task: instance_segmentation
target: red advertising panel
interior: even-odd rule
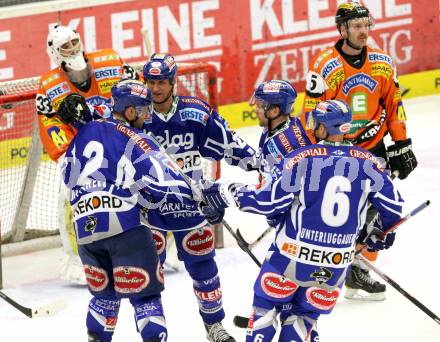
[[[320,50],[332,45],[340,37],[334,26],[334,15],[339,1],[335,0],[167,0],[150,1],[130,1],[63,11],[0,20],[0,81],[38,75],[49,70],[51,66],[46,51],[46,38],[49,26],[57,22],[76,28],[82,36],[87,51],[111,47],[129,62],[143,60],[148,57],[141,36],[141,27],[148,28],[154,51],[169,52],[175,55],[179,61],[209,61],[219,69],[220,104],[226,104],[248,100],[256,82],[272,78],[289,79],[300,91],[304,89],[304,79],[310,58]],[[363,2],[370,8],[376,23],[370,43],[389,52],[397,63],[400,74],[432,69],[440,67],[440,45],[437,40],[440,35],[440,13],[438,0],[369,0]]]

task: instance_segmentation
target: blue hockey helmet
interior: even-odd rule
[[[111,91],[112,95],[111,100],[111,104],[113,108],[113,111],[120,114],[124,114],[126,108],[131,106],[136,108],[136,112],[141,111],[141,108],[150,106],[151,102],[151,92],[142,82],[137,80],[126,79],[118,82],[112,87]]]
[[[144,65],[143,70],[143,76],[145,81],[150,79],[157,80],[161,80],[168,79],[172,85],[173,84],[177,73],[177,65],[175,61],[173,56],[169,54],[158,54],[154,53],[151,57],[149,61]]]
[[[320,123],[324,125],[329,135],[338,135],[348,133],[351,128],[352,112],[349,106],[345,101],[339,100],[326,100],[318,103],[309,116],[308,127],[311,129],[316,129]]]
[[[293,86],[289,82],[281,80],[271,80],[269,81],[260,83],[257,87],[253,95],[253,99],[262,101],[264,104],[264,109],[268,110],[271,105],[279,105],[281,114],[288,115],[292,112],[293,105],[297,97],[297,93]]]

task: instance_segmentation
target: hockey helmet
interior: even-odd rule
[[[47,39],[47,52],[53,63],[59,66],[66,66],[73,70],[78,71],[84,70],[87,66],[83,53],[83,48],[80,36],[77,32],[68,26],[56,25],[49,32]]]
[[[339,100],[326,100],[318,103],[309,116],[308,127],[311,129],[316,129],[320,123],[324,125],[329,135],[338,135],[348,133],[351,127],[352,116],[352,112],[349,106],[345,101]]]
[[[127,107],[135,107],[137,115],[138,116],[141,114],[146,112],[151,103],[151,93],[148,89],[141,81],[128,79],[125,79],[120,81],[113,86],[111,90],[112,95],[111,100],[111,106],[113,107],[113,111],[120,114],[124,114]]]
[[[368,18],[370,26],[374,25],[373,24],[373,19],[368,8],[364,6],[357,2],[350,3],[343,3],[339,5],[336,13],[335,20],[336,26],[339,28],[342,24],[346,24],[349,20],[353,19],[362,18]]]
[[[272,80],[260,83],[257,87],[255,91],[251,100],[251,104],[254,104],[256,99],[263,102],[263,108],[267,111],[271,105],[279,105],[281,114],[285,115],[289,115],[292,111],[294,103],[297,97],[297,93],[293,86],[289,82],[282,80]]]
[[[153,54],[148,62],[144,65],[143,70],[143,75],[145,81],[150,79],[155,80],[161,80],[168,79],[172,85],[173,84],[177,73],[178,68],[173,56],[169,54]]]

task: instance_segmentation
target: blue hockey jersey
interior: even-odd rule
[[[128,126],[124,123],[113,119],[90,122],[82,126],[69,146],[62,164],[63,181],[70,190],[70,201],[73,213],[74,225],[78,244],[84,244],[119,234],[127,230],[137,227],[145,221],[144,217],[149,208],[153,210],[165,203],[175,203],[193,206],[191,190],[178,170],[173,169],[168,159],[159,152],[155,142],[141,131]]]
[[[255,150],[247,144],[233,131],[229,129],[224,119],[206,103],[198,98],[187,96],[176,96],[168,114],[157,113],[152,109],[152,114],[145,120],[143,128],[146,133],[150,132],[187,175],[196,180],[202,179],[202,157],[217,161],[223,159],[230,165],[236,165],[246,170],[257,169],[258,165]],[[148,213],[148,222],[151,227],[164,230],[181,230],[197,228],[207,225],[207,222],[195,206],[178,205],[164,203],[161,207]]]
[[[365,223],[368,201],[378,210],[384,229],[389,228],[401,218],[403,200],[384,170],[384,163],[370,152],[350,145],[315,144],[297,150],[287,155],[283,162],[277,165],[273,171],[271,177],[257,187],[251,186],[239,186],[234,196],[241,210],[265,215],[277,222],[277,231],[275,240],[266,259],[283,274],[301,286],[319,286],[328,290],[332,290],[344,281],[347,269],[354,257],[356,236]]]
[[[311,144],[310,140],[305,131],[299,119],[295,117],[291,117],[280,127],[274,133],[270,134],[267,128],[264,129],[259,142],[259,148],[257,154],[260,164],[260,172],[264,174],[270,173],[274,166],[282,161],[283,158],[288,154],[299,148],[307,146]]]

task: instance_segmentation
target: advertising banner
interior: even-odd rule
[[[76,28],[83,38],[85,49],[89,51],[110,47],[114,49],[128,62],[147,60],[147,55],[140,29],[147,27],[153,51],[173,53],[179,61],[206,61],[215,65],[219,72],[220,104],[227,104],[247,101],[257,82],[273,78],[285,79],[293,82],[299,91],[304,90],[304,80],[310,58],[319,51],[334,44],[339,36],[334,24],[334,17],[337,6],[341,1],[330,0],[156,0],[152,1],[124,1],[60,11],[53,5],[53,12],[38,13],[21,17],[0,19],[0,81],[39,75],[49,70],[51,66],[46,50],[46,38],[49,27],[58,22]],[[369,7],[375,19],[375,27],[371,34],[370,44],[388,51],[397,63],[399,75],[440,68],[440,45],[437,40],[440,35],[440,2],[436,0],[364,0],[364,4]]]

